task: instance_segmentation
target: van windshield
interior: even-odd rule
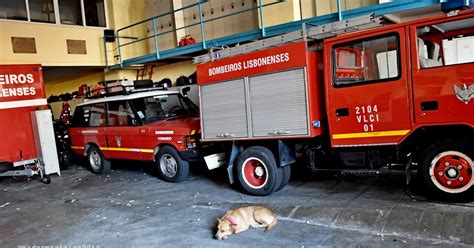
[[[183,97],[179,94],[171,94],[167,95],[160,95],[143,98],[135,99],[131,101],[133,105],[139,118],[142,120],[143,124],[148,124],[157,121],[163,120],[169,118],[185,115],[192,115],[197,114],[197,109],[195,105],[191,103],[189,99]]]

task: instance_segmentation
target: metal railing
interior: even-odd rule
[[[341,0],[337,0],[337,12],[311,17],[304,19],[272,26],[265,26],[264,12],[263,8],[272,5],[284,2],[286,0],[274,0],[269,3],[263,4],[262,0],[258,0],[257,5],[247,9],[205,20],[203,17],[203,4],[213,0],[196,0],[196,3],[145,19],[145,20],[132,24],[117,30],[113,36],[104,36],[104,48],[106,67],[109,69],[118,69],[124,67],[124,60],[126,66],[140,64],[202,51],[213,46],[224,46],[247,41],[259,39],[271,36],[279,35],[301,29],[301,23],[308,23],[316,25],[321,25],[371,13],[381,15],[439,4],[439,0],[394,0],[386,3],[366,6],[355,9],[344,10],[341,4]],[[210,39],[206,39],[204,24],[231,16],[238,15],[253,10],[259,10],[259,28],[234,34],[228,36]],[[159,47],[158,37],[181,30],[199,25],[202,41],[192,45],[186,46],[187,48],[177,46],[171,49],[164,50]],[[176,12],[184,11],[190,8],[199,8],[199,17],[197,22],[176,28],[176,23],[174,28],[170,30],[162,32],[158,32],[156,22],[169,15],[174,16]],[[123,48],[149,39],[154,39],[154,53],[146,53],[146,55],[133,56],[130,58],[124,58],[124,52]],[[142,38],[123,35],[128,30],[151,21],[153,22],[153,35],[147,35]],[[115,38],[116,42],[115,46],[113,50],[114,56],[113,64],[109,65],[107,46],[105,40],[108,37]],[[118,60],[118,63],[115,62],[115,56]],[[150,49],[153,44],[149,44]]]

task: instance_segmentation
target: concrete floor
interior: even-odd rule
[[[45,185],[36,180],[15,182],[12,178],[0,178],[0,247],[12,247],[34,245],[97,245],[103,247],[128,247],[132,246],[165,247],[313,247],[317,246],[386,247],[417,247],[424,246],[461,247],[474,245],[474,218],[473,203],[460,206],[424,202],[422,196],[414,195],[420,200],[414,200],[405,193],[403,174],[393,173],[376,177],[299,176],[295,172],[289,186],[267,197],[255,197],[243,194],[228,185],[224,170],[208,172],[194,167],[188,180],[180,184],[167,183],[157,179],[151,165],[134,162],[113,163],[113,172],[109,176],[93,174],[81,166],[72,166],[59,177],[53,175],[51,184]],[[265,205],[279,215],[279,223],[273,231],[266,233],[261,229],[250,230],[219,241],[213,238],[217,217],[221,217],[228,209],[252,204]]]

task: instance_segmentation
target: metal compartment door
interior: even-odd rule
[[[299,69],[257,76],[249,78],[249,87],[252,130],[252,136],[257,137],[291,136],[298,135],[308,135],[308,117],[305,72],[303,68]]]
[[[203,137],[205,140],[220,139],[244,138],[248,137],[248,129],[244,80],[241,79],[200,86],[202,126]]]

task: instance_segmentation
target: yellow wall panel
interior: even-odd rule
[[[195,65],[190,61],[185,61],[187,62],[183,62],[160,66],[154,68],[154,73],[152,77],[153,81],[159,81],[164,78],[170,78],[173,83],[174,86],[175,83],[177,78],[183,75],[188,76],[192,74],[192,73],[196,71],[196,65]]]
[[[59,80],[55,81],[46,82],[45,85],[47,98],[51,95],[57,95],[65,93],[71,93],[78,90],[78,87],[83,84],[86,84],[92,86],[98,82],[105,80],[103,71],[98,71],[94,73],[90,73],[76,77],[72,78],[63,78]]]
[[[24,22],[20,21],[0,20],[0,64],[18,64],[37,63],[47,66],[105,66],[105,58],[103,48],[103,32],[104,28],[49,24]],[[108,16],[107,21],[110,28],[116,29],[145,19],[144,0],[107,0],[107,12]],[[11,37],[30,37],[35,38],[37,54],[27,54],[13,53],[11,41]],[[73,55],[67,53],[66,39],[79,40],[86,40],[86,46],[87,54]],[[123,49],[123,58],[129,58],[134,57],[148,53],[148,46],[146,42],[141,42],[134,45],[130,46]],[[146,27],[139,27],[120,34],[125,36],[144,37],[146,34]],[[109,62],[117,62],[118,60],[113,61],[113,56],[117,54],[117,50],[108,54]],[[106,50],[113,50],[113,45],[109,44]],[[125,40],[121,40],[123,45]]]
[[[8,21],[0,21],[0,64],[18,64],[39,63],[45,66],[101,66],[105,65],[103,46],[101,39],[103,35],[103,29],[99,28],[87,28],[61,25],[31,24],[26,22]],[[29,54],[13,53],[11,37],[31,37],[35,38],[37,54]],[[86,44],[87,54],[68,54],[67,50],[66,39],[81,40],[85,40]]]

